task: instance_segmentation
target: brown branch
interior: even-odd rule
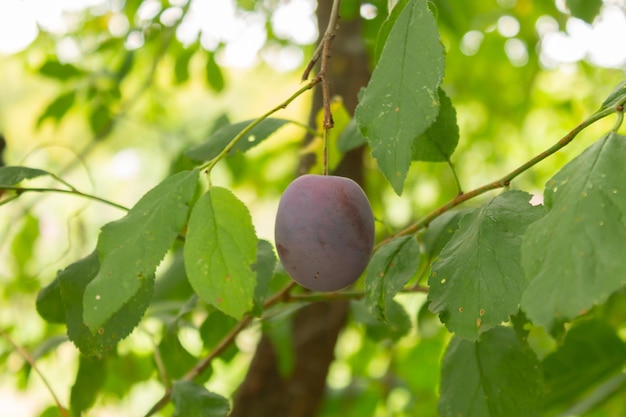
[[[390,236],[378,244],[373,250],[376,250],[394,238],[414,233],[426,227],[436,218],[445,212],[465,202],[489,191],[509,186],[513,179],[566,146],[584,129],[599,120],[613,113],[619,113],[619,106],[598,111],[577,126],[555,144],[546,150],[540,153],[528,161],[499,179],[474,189],[468,192],[459,194],[415,223],[400,231]]]
[[[328,65],[328,61],[331,56],[332,43],[335,37],[335,32],[338,27],[340,0],[333,0],[331,12],[326,30],[320,42],[311,59],[307,65],[303,73],[302,80],[308,79],[310,73],[321,56],[320,70],[317,76],[321,81],[323,99],[324,117],[323,126],[325,130],[331,129],[334,125],[332,114],[330,107],[330,90],[326,74]]]
[[[252,322],[253,318],[252,314],[246,314],[238,323],[226,336],[224,336],[211,352],[201,360],[188,372],[183,376],[182,380],[188,381],[192,380],[201,374],[210,366],[211,362],[221,354],[227,348],[231,345],[239,334],[243,330]],[[288,299],[289,293],[297,284],[292,281],[277,293],[265,301],[263,308],[264,310],[276,304]],[[156,402],[153,406],[144,416],[149,417],[164,407],[170,401],[172,392],[170,387],[168,388],[162,398]]]
[[[286,298],[283,302],[318,302],[344,300],[359,300],[365,297],[365,291],[341,291],[339,292],[333,292],[327,293],[317,292],[297,294],[287,294]],[[428,287],[424,286],[416,285],[409,288],[402,289],[400,293],[428,293]]]

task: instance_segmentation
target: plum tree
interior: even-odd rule
[[[339,290],[355,282],[368,264],[374,244],[374,220],[372,210],[367,197],[361,187],[351,179],[343,177],[308,174],[295,179],[286,189],[279,203],[275,226],[275,240],[279,257],[285,269],[297,283],[309,289],[326,292]]]

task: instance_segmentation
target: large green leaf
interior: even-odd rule
[[[83,355],[90,357],[101,358],[113,350],[119,341],[131,333],[141,319],[151,300],[154,278],[146,279],[132,298],[115,313],[93,334],[83,321],[83,297],[87,286],[96,276],[100,266],[97,253],[95,250],[92,254],[72,264],[58,274],[62,299],[65,311],[68,337],[79,349]]]
[[[497,327],[485,333],[480,342],[471,342],[458,337],[452,339],[442,361],[442,368],[439,409],[442,417],[539,417],[542,406],[542,381],[541,366],[531,349],[517,339],[513,328]]]
[[[594,305],[605,301],[611,293],[623,286],[626,281],[626,264],[623,257],[626,252],[626,182],[624,178],[624,164],[626,160],[626,137],[610,133],[595,143],[559,171],[546,185],[544,193],[544,204],[549,210],[546,216],[528,228],[522,246],[522,258],[524,270],[530,282],[522,298],[522,308],[533,322],[550,329],[556,320],[567,320],[577,316]]]
[[[418,161],[441,162],[451,161],[449,160],[458,143],[459,137],[459,130],[456,118],[456,112],[451,101],[441,88],[439,90],[440,110],[434,123],[429,126],[427,130],[416,138],[413,144],[412,159]]]
[[[376,251],[369,264],[365,279],[365,302],[371,314],[380,320],[387,321],[387,308],[397,293],[402,289],[417,270],[419,259],[419,246],[414,236],[406,236],[393,239]]]
[[[217,394],[210,392],[202,386],[190,381],[175,381],[172,387],[172,401],[175,407],[172,417],[227,417],[229,410],[229,403],[227,399]]]
[[[0,167],[0,188],[4,186],[13,186],[21,182],[21,181],[35,178],[43,176],[48,176],[53,175],[48,172],[40,169],[21,166],[7,166],[3,167]]]
[[[520,250],[523,235],[528,225],[543,215],[543,208],[529,205],[530,195],[520,191],[509,191],[498,196],[477,210],[463,217],[460,222],[459,229],[442,251],[437,261],[433,263],[429,280],[430,288],[429,292],[430,310],[438,314],[449,330],[454,332],[459,336],[472,340],[477,340],[481,333],[505,321],[518,310],[521,296],[527,284],[521,265]]]
[[[185,224],[197,184],[198,170],[180,172],[168,178],[145,194],[122,219],[109,223],[103,227],[98,240],[98,249],[101,265],[99,272],[85,290],[84,311],[84,322],[94,331],[133,297],[147,279],[152,279],[154,272]]]
[[[245,121],[225,126],[219,129],[209,137],[207,141],[193,148],[186,152],[186,156],[195,161],[207,161],[216,157],[236,136],[253,122],[252,120]],[[255,126],[240,139],[230,152],[245,152],[267,138],[278,129],[288,123],[288,120],[275,118],[268,118],[260,122]]]
[[[474,210],[473,208],[464,208],[462,209],[446,211],[430,223],[420,237],[420,239],[424,249],[424,253],[431,259],[437,257],[445,246],[450,240],[459,227],[459,223],[462,217]]]
[[[435,20],[427,5],[427,0],[416,0],[407,3],[395,22],[387,38],[378,63],[355,111],[355,116],[360,130],[372,149],[372,154],[377,160],[380,168],[397,193],[401,193],[406,175],[410,165],[414,140],[426,130],[435,120],[439,111],[439,99],[437,90],[444,74],[444,51],[439,36]]]
[[[211,187],[196,203],[191,214],[184,251],[185,265],[189,281],[194,289],[202,299],[224,312],[238,319],[252,308],[256,281],[256,275],[253,269],[257,251],[257,240],[250,214],[246,206],[227,189],[219,187]]]
[[[586,392],[591,388],[613,376],[621,370],[626,360],[626,345],[606,322],[596,319],[584,321],[574,326],[569,330],[561,347],[543,360],[543,366],[546,389],[546,406],[566,405],[574,401],[576,397]]]

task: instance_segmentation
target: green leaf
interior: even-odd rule
[[[172,401],[175,407],[172,417],[226,417],[229,412],[229,403],[227,399],[217,394],[210,392],[200,385],[189,381],[175,381],[172,387]]]
[[[134,385],[140,382],[148,380],[154,376],[155,368],[155,361],[154,352],[138,353],[131,351],[124,354],[112,355],[107,358],[107,377],[104,385],[101,391],[103,393],[109,393],[121,398],[126,397]]]
[[[440,109],[435,121],[424,133],[417,137],[413,143],[412,159],[416,161],[443,162],[449,161],[452,154],[456,148],[459,138],[459,130],[456,118],[456,112],[451,101],[441,88],[439,90]]]
[[[227,189],[219,187],[211,187],[196,203],[191,214],[184,251],[185,265],[190,283],[200,298],[227,314],[239,319],[252,308],[256,282],[256,275],[252,268],[256,260],[257,248],[257,240],[250,214],[246,206]]]
[[[419,246],[414,236],[406,236],[393,239],[375,252],[369,264],[365,278],[365,302],[368,309],[373,316],[383,321],[387,321],[387,307],[393,300],[396,294],[402,289],[417,270],[419,258]]]
[[[92,254],[72,264],[58,274],[66,317],[68,337],[79,349],[83,355],[96,358],[102,358],[112,351],[120,340],[128,336],[140,321],[151,300],[154,278],[146,279],[133,297],[118,311],[114,314],[93,334],[83,321],[83,297],[87,286],[96,276],[100,267],[97,253],[95,250]]]
[[[407,312],[401,304],[394,300],[386,304],[386,322],[384,323],[372,315],[369,311],[364,300],[350,302],[351,308],[356,322],[363,324],[368,338],[374,341],[380,341],[390,339],[395,341],[406,335],[411,328],[412,324]]]
[[[129,74],[132,69],[134,62],[135,64],[136,52],[133,50],[126,50],[124,54],[123,58],[115,74],[115,79],[118,84],[122,82],[127,75]]]
[[[219,310],[212,310],[200,327],[199,331],[204,347],[208,350],[214,349],[221,340],[237,325],[238,321],[230,316],[226,315]]]
[[[85,290],[84,317],[85,323],[94,331],[133,297],[141,287],[145,286],[145,281],[152,279],[156,268],[180,232],[186,222],[191,202],[197,185],[198,170],[180,172],[168,178],[145,194],[122,219],[109,223],[103,227],[98,240],[98,251],[102,265],[97,275]]]
[[[107,364],[105,360],[93,359],[80,355],[78,372],[74,383],[71,389],[70,400],[70,406],[74,415],[80,416],[83,411],[93,406],[100,390],[104,384],[107,373]]]
[[[263,321],[263,334],[268,337],[274,349],[279,374],[284,378],[288,378],[293,373],[296,362],[296,355],[294,345],[293,316],[289,315],[284,315]]]
[[[92,108],[89,115],[89,124],[91,129],[93,133],[101,137],[107,134],[112,126],[113,118],[109,106],[105,104],[99,104]]]
[[[360,130],[372,149],[372,155],[377,159],[379,167],[393,187],[397,194],[401,194],[404,182],[411,160],[413,143],[435,120],[439,111],[439,100],[437,89],[442,79],[444,71],[444,53],[434,18],[428,9],[426,0],[416,0],[408,3],[397,18],[386,40],[384,48],[370,80],[355,111],[355,116]]]
[[[81,77],[84,75],[84,71],[71,64],[67,63],[60,63],[55,60],[51,60],[46,62],[39,68],[38,72],[42,75],[52,78],[60,80],[64,80],[75,77]]]
[[[225,82],[223,74],[219,66],[215,60],[214,54],[210,53],[207,58],[206,69],[206,77],[209,87],[213,90],[218,93],[222,91],[225,86]]]
[[[609,325],[601,320],[596,319],[584,321],[572,327],[566,335],[562,346],[543,360],[543,366],[546,389],[546,405],[552,407],[558,405],[567,405],[573,402],[575,398],[618,373],[626,361],[626,345]]]
[[[253,312],[256,316],[260,316],[263,312],[263,305],[270,290],[269,285],[274,273],[277,260],[271,243],[265,240],[259,240],[257,247],[257,258],[256,262],[253,266],[253,269],[256,273],[256,284],[254,296],[254,307]]]
[[[174,379],[181,378],[191,369],[196,365],[199,360],[181,345],[178,333],[178,327],[175,323],[168,326],[164,326],[163,336],[159,344],[158,349],[165,371],[169,377]]]
[[[541,207],[534,207],[529,204],[530,195],[520,191],[508,191],[498,196],[480,208],[462,218],[458,230],[433,264],[429,280],[430,288],[428,297],[431,303],[429,308],[434,313],[438,313],[448,329],[461,337],[476,341],[481,333],[505,321],[518,310],[521,296],[527,284],[521,265],[520,250],[523,235],[528,225],[544,214]]]
[[[64,417],[59,410],[59,408],[55,405],[48,407],[41,412],[38,417]],[[66,416],[68,412],[66,410]]]
[[[598,15],[603,4],[603,0],[566,0],[566,5],[569,10],[573,16],[582,20],[590,24],[594,21],[595,17]]]
[[[340,152],[344,153],[356,148],[366,143],[367,143],[365,139],[359,130],[354,117],[343,130],[340,134],[337,140],[337,148]]]
[[[626,137],[611,133],[595,143],[561,169],[546,185],[544,193],[544,203],[548,211],[547,215],[528,228],[522,246],[522,257],[524,270],[530,282],[522,298],[521,306],[531,321],[549,330],[556,320],[567,320],[577,316],[594,305],[604,302],[609,295],[624,285],[626,274],[626,264],[623,260],[626,246],[626,182],[623,175],[626,158]]]
[[[17,264],[17,268],[20,274],[25,274],[27,264],[30,262],[33,257],[36,242],[40,235],[39,228],[39,222],[38,218],[33,216],[30,212],[26,212],[22,217],[23,224],[15,236],[11,244],[11,253]]]
[[[51,102],[49,104],[37,120],[36,127],[38,128],[42,125],[44,121],[50,118],[57,121],[61,120],[64,116],[74,104],[76,96],[76,92],[73,90],[68,92],[67,92],[60,95]]]
[[[65,323],[66,317],[63,301],[61,294],[60,280],[59,280],[58,275],[51,283],[41,289],[37,295],[36,304],[36,308],[39,315],[45,320],[50,323]]]
[[[197,50],[197,44],[193,45],[181,51],[176,55],[176,59],[174,69],[175,80],[176,84],[180,84],[185,82],[190,78],[189,69],[189,65],[190,61],[194,55]]]
[[[436,338],[424,339],[420,338],[418,343],[410,349],[399,350],[390,365],[393,367],[393,373],[403,380],[407,384],[409,389],[414,393],[432,392],[434,395],[439,385],[439,372],[441,359],[445,348],[444,337],[434,337]]]
[[[190,159],[197,161],[207,161],[214,158],[242,131],[255,120],[248,120],[241,122],[225,126],[219,129],[209,137],[207,141],[187,151],[186,154]],[[290,121],[287,120],[274,118],[269,118],[263,120],[255,126],[245,135],[241,138],[230,152],[245,152],[264,140],[281,127]]]
[[[375,62],[378,62],[383,49],[386,43],[387,38],[396,21],[405,7],[409,0],[391,0],[387,2],[388,13],[387,16],[380,26],[377,34],[375,54]]]
[[[36,178],[42,176],[51,176],[52,174],[46,171],[40,169],[32,168],[21,166],[7,166],[3,167],[0,167],[0,187],[13,186],[21,182],[21,181]]]
[[[444,356],[442,364],[439,410],[442,417],[540,417],[542,398],[542,378],[540,364],[531,349],[516,338],[514,330],[510,328],[498,327],[485,333],[480,342],[471,342],[458,337],[452,339]]]
[[[427,228],[421,236],[421,241],[423,245],[425,254],[432,259],[438,256],[441,251],[450,240],[459,227],[459,223],[461,218],[475,209],[462,209],[446,211],[429,224]]]

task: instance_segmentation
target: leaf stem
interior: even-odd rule
[[[107,205],[111,206],[124,211],[129,211],[130,209],[124,206],[114,202],[98,196],[86,193],[80,192],[72,186],[70,190],[65,189],[51,188],[35,188],[12,186],[3,186],[2,188],[6,190],[11,190],[16,191],[18,196],[23,193],[28,192],[52,192],[59,193],[70,194],[78,196],[103,203]],[[5,204],[14,199],[18,197],[16,195],[15,197],[6,199],[0,202],[0,206]]]
[[[450,169],[456,184],[458,191],[459,194],[463,194],[463,190],[461,184],[460,179],[457,172],[453,162],[448,158],[447,163]]]
[[[374,251],[395,237],[411,234],[416,232],[421,229],[426,227],[436,218],[445,212],[469,200],[489,191],[509,186],[513,179],[566,146],[583,130],[595,122],[616,112],[623,117],[623,110],[619,112],[619,105],[598,111],[577,126],[552,146],[496,181],[491,182],[465,193],[461,193],[446,203],[431,212],[415,223],[387,238],[375,246]]]
[[[49,392],[53,399],[55,403],[58,410],[62,417],[69,417],[69,415],[66,408],[62,406],[58,398],[47,379],[40,370],[36,364],[36,362],[32,356],[22,347],[15,342],[5,330],[0,330],[0,334],[22,357],[25,360],[29,363],[32,368],[39,376]]]

